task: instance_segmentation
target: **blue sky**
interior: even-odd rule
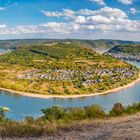
[[[140,41],[140,0],[0,0],[0,39],[23,38],[70,38],[91,39],[114,39],[133,40]]]

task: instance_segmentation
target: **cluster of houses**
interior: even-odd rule
[[[90,86],[94,84],[103,82],[104,80],[104,76],[109,76],[112,78],[108,80],[113,80],[111,81],[115,82],[122,79],[130,78],[139,73],[133,68],[114,68],[112,69],[102,69],[97,73],[96,74],[98,78],[95,79],[94,77],[94,81],[92,78],[92,80],[88,79],[82,82],[81,85],[86,86]]]
[[[42,72],[41,74],[40,70],[35,70],[24,73],[22,75],[18,75],[18,78],[29,79],[35,78],[36,79],[46,79],[52,81],[73,81],[81,77],[85,78],[83,79],[88,79],[93,77],[93,75],[94,71],[88,71],[72,70],[61,70],[57,69],[55,70],[48,70],[46,73]]]
[[[87,80],[81,82],[83,83],[79,84],[83,86],[86,87],[90,86],[94,84],[103,82],[103,79],[99,78],[95,80]]]
[[[21,75],[18,75],[18,78],[31,79],[33,78],[38,79],[45,79],[51,81],[64,81],[62,82],[70,81],[74,81],[79,79],[83,80],[82,81],[80,85],[85,86],[89,86],[94,84],[103,82],[104,81],[104,77],[107,76],[111,77],[110,81],[111,80],[115,82],[115,81],[127,78],[130,78],[136,74],[137,74],[137,71],[133,68],[123,68],[115,67],[117,68],[107,69],[107,68],[91,70],[92,71],[73,70],[67,69],[69,70],[58,70],[60,69],[53,70],[49,70],[45,73],[46,72],[41,72],[40,70],[36,70],[25,73]]]
[[[26,79],[33,79],[31,78],[35,77],[37,78],[36,74],[40,72],[40,70],[31,70],[33,71],[29,71],[19,75],[17,75],[17,78]]]
[[[75,80],[75,78],[77,78],[79,71],[77,70],[51,70],[51,71],[45,74],[41,74],[39,78],[43,79],[47,79],[53,81],[64,81]]]
[[[108,51],[107,55],[109,55],[118,59],[125,60],[127,60],[134,61],[132,60],[136,61],[140,61],[140,54],[135,54],[121,53],[109,53]]]

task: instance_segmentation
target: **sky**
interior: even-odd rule
[[[7,39],[30,38],[46,38],[67,39],[114,39],[127,40],[140,41],[140,0],[0,0],[0,39]]]

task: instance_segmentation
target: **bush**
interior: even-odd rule
[[[87,116],[86,112],[84,108],[71,108],[68,112],[67,116],[69,119],[70,120],[83,120],[87,118]]]
[[[37,126],[39,125],[35,125],[31,124],[33,125],[23,122],[17,122],[9,120],[6,120],[2,122],[0,128],[0,136],[3,137],[17,137],[30,136],[28,137],[37,136],[41,136],[39,135],[43,134],[44,130],[43,132],[43,126],[41,127]]]
[[[130,106],[130,105],[126,107],[126,113],[129,114],[133,114],[139,111],[140,111],[140,103],[134,103],[134,104]]]
[[[0,109],[0,118],[4,118],[5,116],[4,110],[1,108]]]
[[[43,118],[45,118],[45,119],[50,121],[51,122],[54,120],[58,120],[63,118],[64,117],[66,113],[63,108],[62,108],[58,106],[53,106],[52,108],[44,109],[42,109],[43,114],[44,114]]]
[[[87,115],[88,118],[102,118],[106,116],[106,115],[102,108],[98,105],[91,105],[93,106],[89,106],[85,107],[85,108]]]
[[[125,114],[125,109],[121,103],[118,103],[114,104],[114,105],[111,111],[109,112],[109,116],[119,116],[123,114],[124,112]]]

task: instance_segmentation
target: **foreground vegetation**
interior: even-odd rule
[[[130,105],[126,107],[124,106],[120,103],[116,103],[113,107],[112,110],[107,113],[100,106],[96,105],[87,106],[83,108],[64,108],[57,106],[51,107],[53,108],[44,109],[42,110],[43,114],[43,116],[37,119],[33,119],[32,117],[26,117],[23,121],[19,122],[7,119],[2,109],[0,109],[0,136],[3,137],[28,137],[26,136],[32,137],[44,135],[51,135],[54,133],[56,133],[61,130],[65,129],[70,130],[68,129],[76,128],[80,123],[85,122],[90,123],[99,119],[107,119],[120,116],[129,115],[136,113],[140,111],[140,103],[136,103],[132,105]]]
[[[97,93],[106,91],[121,86],[125,85],[129,83],[138,78],[138,69],[135,67],[112,57],[111,56],[101,55],[97,53],[90,48],[78,42],[75,41],[73,42],[56,43],[56,42],[50,44],[46,43],[47,44],[33,45],[28,45],[16,48],[15,50],[0,57],[0,87],[8,89],[30,93],[35,93],[49,95],[68,95]]]

